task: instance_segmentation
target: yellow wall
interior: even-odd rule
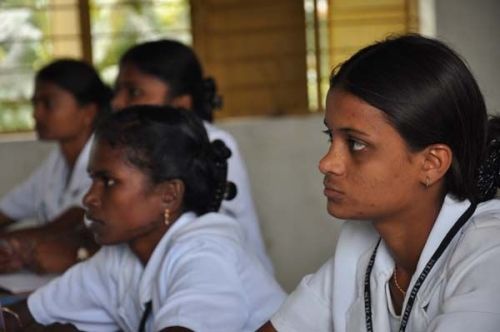
[[[82,51],[80,37],[80,27],[78,1],[76,0],[51,0],[50,4],[56,9],[48,13],[50,18],[49,33],[53,36],[52,43],[53,50],[52,54],[54,58],[63,57],[82,58]]]
[[[410,32],[416,32],[418,28],[417,11],[417,0],[330,0],[330,62],[333,67],[361,48],[373,42],[384,38],[392,34],[398,34]]]
[[[224,109],[216,115],[220,117],[248,115],[273,115],[301,113],[307,113],[306,64],[305,28],[303,0],[191,0],[192,10],[193,34],[194,46],[204,65],[206,73],[215,77],[224,98]]]

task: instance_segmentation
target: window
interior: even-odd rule
[[[322,111],[329,84],[329,76],[333,68],[361,48],[392,34],[398,34],[418,31],[418,0],[413,0],[305,0],[307,48],[307,68],[309,109]]]
[[[54,58],[63,57],[83,58],[93,63],[100,71],[104,79],[111,84],[116,74],[116,62],[123,51],[136,42],[163,37],[178,39],[186,43],[191,43],[189,0],[162,0],[140,1],[106,0],[37,0],[33,1],[19,0],[2,0],[0,4],[0,26],[3,32],[0,36],[0,132],[15,132],[32,130],[34,124],[30,102],[33,86],[33,77],[36,70]]]
[[[329,57],[330,48],[329,35],[329,19],[328,15],[329,5],[328,0],[305,0],[304,5],[306,22],[307,72],[308,99],[309,103],[309,112],[321,111],[324,100],[325,93],[328,88],[328,73],[331,71]]]
[[[262,115],[305,114],[322,110],[328,86],[328,78],[332,68],[360,48],[391,33],[418,31],[417,0],[206,0],[1,0],[0,5],[0,24],[3,32],[0,37],[0,132],[31,130],[33,122],[29,100],[32,94],[33,72],[54,58],[67,56],[83,58],[94,64],[100,71],[104,80],[111,84],[116,77],[118,57],[134,43],[164,37],[177,39],[194,46],[204,66],[206,74],[215,77],[224,99],[224,108],[216,117]]]
[[[147,40],[166,38],[176,39],[188,44],[192,44],[189,0],[161,0],[139,1],[107,0],[90,0],[90,13],[92,62],[101,72],[104,79],[110,83],[115,79],[117,71],[117,63],[121,54],[135,43]]]

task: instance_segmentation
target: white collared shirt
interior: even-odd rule
[[[0,211],[9,217],[14,220],[35,219],[40,224],[44,224],[53,220],[66,210],[73,207],[82,207],[82,200],[91,184],[91,180],[87,173],[87,166],[89,158],[91,146],[93,139],[90,138],[80,153],[77,159],[70,176],[70,171],[59,147],[57,147],[50,153],[48,157],[31,175],[28,179],[16,187],[5,195],[0,202]]]
[[[470,331],[495,332],[500,330],[500,233],[500,200],[491,200],[478,206],[474,214],[450,243],[427,277],[417,295],[406,330],[410,332],[431,331]],[[366,268],[379,236],[369,222],[346,221],[339,239],[335,257],[328,261],[316,274],[305,277],[272,319],[273,325],[280,331],[315,331],[356,332],[366,331],[364,299],[363,291]],[[370,278],[373,326],[375,331],[391,331],[391,302],[387,286],[394,270],[394,262],[385,244],[381,241]],[[468,201],[458,202],[447,196],[419,260],[416,271],[409,286],[410,290],[428,261],[448,231],[469,205]],[[408,299],[408,291],[404,306]]]
[[[233,219],[218,213],[212,213],[197,217],[192,213],[186,213],[180,217],[163,237],[155,249],[145,268],[127,245],[105,246],[90,259],[74,266],[61,277],[36,291],[28,299],[29,310],[38,323],[49,324],[57,321],[73,323],[79,330],[94,331],[137,331],[146,303],[152,300],[152,311],[147,324],[147,331],[157,331],[170,326],[182,326],[195,331],[254,331],[272,316],[281,304],[285,295],[275,280],[265,269],[253,253],[243,246],[241,226]]]
[[[232,153],[228,161],[228,180],[233,182],[237,188],[237,194],[235,198],[229,201],[223,201],[221,207],[220,212],[228,215],[236,219],[241,225],[244,231],[244,235],[247,242],[254,250],[258,257],[269,272],[273,272],[272,264],[266,252],[256,211],[254,202],[252,197],[249,179],[245,165],[237,144],[234,138],[227,132],[205,121],[204,124],[211,142],[216,139],[222,140],[231,151]]]

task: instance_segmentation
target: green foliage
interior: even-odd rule
[[[165,37],[176,38],[190,43],[191,39],[188,0],[175,0],[150,2],[138,1],[127,2],[119,6],[117,0],[100,5],[99,1],[95,0],[91,2],[93,23],[93,34],[97,37],[93,38],[94,62],[95,66],[103,73],[103,77],[108,81],[113,81],[117,70],[116,66],[120,56],[130,47],[138,42]],[[170,33],[175,30],[175,34]]]
[[[34,123],[29,99],[32,94],[33,77],[36,70],[54,58],[52,37],[56,35],[64,35],[65,31],[51,31],[51,12],[56,7],[49,7],[50,0],[0,0],[0,18],[10,26],[11,35],[0,34],[0,132],[32,130]],[[115,0],[90,0],[91,29],[94,64],[109,83],[114,81],[117,69],[117,61],[124,51],[137,42],[164,37],[175,38],[189,43],[191,41],[189,0],[159,0],[147,1],[135,0],[131,1]]]
[[[31,130],[33,128],[34,122],[32,117],[31,106],[29,103],[25,102],[7,103],[9,102],[0,102],[0,132],[15,132]]]

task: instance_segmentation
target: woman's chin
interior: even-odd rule
[[[327,210],[328,214],[335,218],[345,220],[353,219],[357,219],[357,216],[349,209],[347,209],[344,207],[334,203],[328,202],[327,206]]]

